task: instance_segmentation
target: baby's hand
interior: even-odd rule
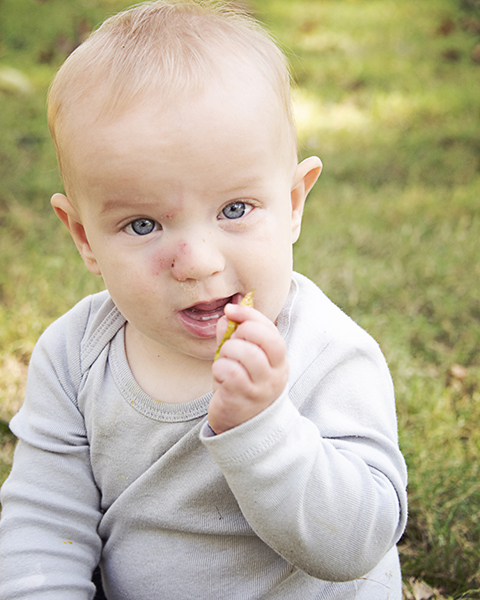
[[[284,389],[288,379],[288,368],[285,343],[275,325],[266,317],[258,311],[250,307],[230,304],[225,307],[226,318],[222,318],[217,330],[217,337],[220,342],[226,326],[226,319],[232,320],[240,323],[232,337],[222,345],[219,358],[213,364],[212,370],[215,392],[210,402],[208,420],[212,429],[218,434],[244,423],[258,414],[274,402]]]

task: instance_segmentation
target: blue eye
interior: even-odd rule
[[[158,224],[154,220],[146,218],[141,218],[135,220],[128,225],[125,230],[131,234],[142,236],[147,235],[159,228]]]
[[[238,202],[233,202],[225,207],[222,211],[223,216],[228,219],[236,219],[240,218],[246,214],[249,207],[246,203],[237,201]]]

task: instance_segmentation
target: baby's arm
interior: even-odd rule
[[[315,360],[327,374],[320,378],[312,375],[319,365],[308,365],[290,390],[290,397],[286,390],[273,401],[259,401],[261,407],[251,418],[217,436],[202,438],[220,467],[248,522],[260,538],[288,561],[313,576],[327,580],[339,581],[359,578],[375,567],[401,535],[406,517],[405,466],[392,431],[395,426],[394,400],[390,390],[389,374],[380,353],[373,344],[366,351],[353,348],[333,360],[326,351]],[[242,385],[237,395],[226,393],[222,400],[233,398],[232,407],[242,404]],[[219,387],[213,396],[220,395],[225,384],[216,374]],[[243,368],[261,361],[256,352],[253,362],[242,361]],[[212,419],[219,428],[217,408],[213,403]],[[225,355],[229,354],[232,341],[224,344]],[[300,403],[308,418],[300,413],[297,407]],[[243,398],[246,407],[252,401],[248,398]]]
[[[33,600],[87,600],[93,597],[95,591],[91,579],[91,574],[99,559],[101,544],[97,531],[100,515],[98,490],[93,480],[83,418],[75,403],[75,390],[61,363],[67,361],[67,352],[57,352],[55,357],[49,356],[48,346],[43,339],[36,347],[30,364],[25,405],[13,420],[12,429],[20,439],[15,453],[13,470],[2,489],[1,498],[3,507],[0,525],[0,600],[9,600],[13,598]]]

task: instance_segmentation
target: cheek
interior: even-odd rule
[[[176,263],[192,255],[192,249],[188,242],[180,241],[174,248],[161,251],[156,251],[151,257],[151,269],[152,275],[159,275],[175,267]]]
[[[166,253],[158,253],[152,258],[151,265],[151,269],[152,275],[156,276],[169,270],[172,266],[173,261],[173,257],[171,254],[167,255]]]

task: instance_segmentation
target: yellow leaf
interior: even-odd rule
[[[239,323],[235,321],[229,320],[228,322],[227,329],[215,353],[214,360],[215,361],[219,358],[220,354],[220,350],[223,345],[232,335],[237,328]],[[239,304],[252,307],[254,306],[254,290],[248,292]]]

